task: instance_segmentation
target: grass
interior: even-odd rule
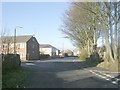
[[[101,63],[98,61],[92,60],[94,61],[88,60],[86,60],[85,63],[87,66],[94,66],[103,68],[113,72],[120,72],[120,66],[119,68],[120,62],[116,61],[118,60],[114,61],[114,63],[111,61],[108,62],[108,61],[101,62]]]
[[[120,61],[119,63],[116,59],[116,62],[115,60],[113,64],[113,62],[109,62],[105,61],[97,65],[97,67],[105,68],[106,69],[110,71],[116,72],[120,72],[119,69],[120,71],[120,66],[119,68],[120,63]]]
[[[2,62],[1,64],[2,60],[0,58],[0,90],[2,89]]]
[[[27,77],[31,71],[30,69],[23,67],[21,67],[21,68],[8,71],[2,73],[2,88],[16,88],[17,86],[21,86],[24,82]]]

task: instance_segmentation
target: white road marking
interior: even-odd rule
[[[107,78],[106,80],[108,81],[111,80]]]
[[[99,72],[110,73],[118,73],[119,75],[120,72],[115,72],[105,71],[101,71]],[[95,70],[93,71],[97,71],[99,70]]]
[[[97,74],[95,71],[95,70],[89,70],[91,73],[95,74],[97,76],[101,77],[102,78],[108,81],[111,81],[111,83],[113,83],[113,84],[118,84],[118,82],[120,79],[114,77],[107,74],[105,74],[101,72],[96,70],[96,71],[99,72],[100,74]],[[115,79],[114,81],[111,80],[113,78]],[[102,74],[101,76],[100,74]],[[102,75],[104,75],[103,77]],[[106,76],[106,77],[105,77]]]
[[[112,81],[113,84],[119,84],[115,81]]]
[[[100,72],[102,71],[97,71],[98,72],[101,74],[103,74],[103,75],[111,78],[115,78],[113,76]],[[97,70],[92,70],[95,71]]]
[[[36,64],[30,63],[24,63],[27,65],[34,65]]]
[[[106,77],[96,73],[94,71],[90,70],[90,72],[94,73],[95,75],[100,77],[104,79],[108,79]]]
[[[120,81],[120,79],[116,78],[116,81]]]

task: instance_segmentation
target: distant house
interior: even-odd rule
[[[2,40],[0,36],[0,56],[2,53]]]
[[[39,44],[36,38],[31,35],[27,35],[25,36],[16,36],[16,45],[15,43],[16,53],[19,54],[20,54],[21,61],[22,60],[26,60],[35,59],[39,59]],[[2,36],[4,37],[0,37],[1,41],[2,39],[2,44],[0,46],[1,49],[0,50],[1,53],[5,54],[10,53],[14,53],[14,37],[12,36]]]
[[[73,52],[74,57],[75,56],[79,56],[80,54],[80,50],[78,49],[74,49]]]
[[[39,47],[40,54],[49,54],[51,56],[58,56],[60,51],[60,50],[49,44],[40,44]]]
[[[73,51],[68,49],[61,51],[61,53],[60,54],[64,56],[66,53],[67,55],[68,56],[73,56]]]

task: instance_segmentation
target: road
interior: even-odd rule
[[[29,67],[32,71],[32,72],[28,77],[24,84],[24,87],[27,88],[118,88],[118,86],[119,85],[113,84],[111,82],[99,77],[89,71],[94,69],[97,67],[89,67],[85,66],[83,62],[77,61],[79,60],[72,57],[68,57],[70,58],[57,59],[45,60],[39,61],[41,60],[36,61],[26,62],[22,63],[22,66],[27,67]]]

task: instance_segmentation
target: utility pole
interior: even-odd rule
[[[63,54],[64,52],[64,41],[62,44]]]
[[[16,54],[16,29],[15,27],[14,34],[14,54]]]
[[[17,27],[21,28],[23,27],[17,26],[14,30],[14,54],[16,54],[16,29]]]

